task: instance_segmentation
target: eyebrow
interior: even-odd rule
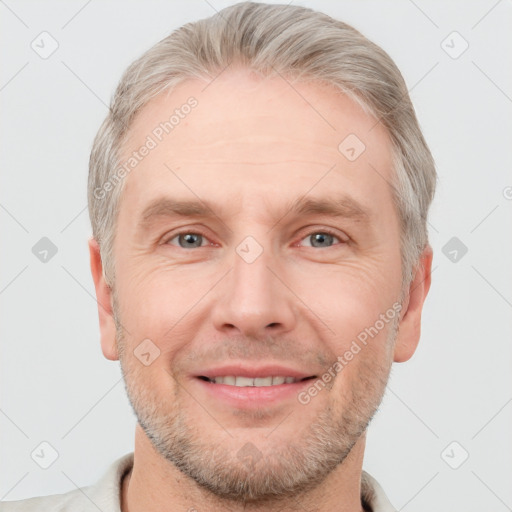
[[[299,216],[304,216],[314,214],[322,214],[334,217],[344,217],[359,221],[366,221],[370,220],[371,215],[369,210],[351,197],[344,195],[339,198],[309,199],[303,197],[293,202],[289,210]]]
[[[370,211],[350,196],[345,195],[338,198],[311,198],[301,197],[291,202],[280,217],[275,218],[276,225],[285,217],[292,213],[300,217],[317,214],[351,219],[360,222],[368,222],[371,217]],[[221,206],[210,205],[208,201],[202,200],[179,200],[167,197],[161,197],[150,203],[143,211],[138,225],[144,228],[151,224],[154,219],[161,217],[187,217],[191,218],[208,217],[219,217],[216,213],[222,210]]]

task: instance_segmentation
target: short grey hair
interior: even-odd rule
[[[436,182],[435,164],[421,131],[402,75],[387,53],[352,27],[323,13],[299,6],[243,2],[226,8],[209,18],[186,24],[156,44],[129,66],[122,77],[111,102],[110,110],[94,141],[90,158],[88,186],[88,204],[94,239],[99,243],[105,279],[109,286],[113,286],[115,277],[113,250],[117,217],[124,180],[115,180],[121,152],[134,118],[149,101],[164,90],[171,90],[178,84],[188,79],[211,80],[233,62],[266,76],[278,74],[292,80],[331,84],[353,99],[386,128],[391,140],[394,168],[391,186],[401,228],[402,285],[404,291],[414,276],[414,271],[428,242],[427,215],[434,193]],[[107,195],[105,184],[114,184]]]

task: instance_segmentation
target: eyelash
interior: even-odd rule
[[[347,240],[343,240],[343,238],[333,230],[326,228],[309,231],[299,240],[301,241],[310,236],[319,233],[326,234],[330,235],[339,240],[339,244],[336,244],[330,247],[334,247],[336,245],[348,244],[351,238],[346,235]],[[169,244],[170,241],[174,239],[180,235],[189,234],[194,234],[202,236],[204,239],[208,240],[208,236],[200,230],[196,229],[197,230],[184,230],[174,233],[169,237],[164,240],[163,244]],[[207,247],[212,245],[211,243],[200,247]],[[177,244],[177,248],[184,249]],[[311,246],[310,246],[312,248],[316,248]]]

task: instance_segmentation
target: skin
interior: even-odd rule
[[[215,364],[243,361],[255,365],[274,362],[319,376],[349,349],[353,340],[399,300],[402,285],[398,218],[389,184],[392,178],[390,141],[385,129],[348,97],[321,83],[290,84],[281,77],[264,79],[242,68],[227,70],[207,87],[207,82],[191,79],[151,100],[137,116],[124,149],[126,157],[142,145],[154,128],[192,95],[199,105],[125,178],[114,247],[116,277],[114,291],[105,284],[98,244],[89,240],[91,268],[97,294],[102,350],[106,358],[120,361],[129,398],[140,422],[136,427],[134,468],[122,484],[122,512],[173,510],[319,510],[361,511],[360,483],[367,425],[380,403],[392,362],[407,361],[419,342],[422,307],[430,286],[431,248],[426,247],[395,322],[389,322],[306,406],[293,397],[269,406],[242,411],[206,394],[196,372]],[[367,212],[367,220],[314,213],[298,217],[288,206],[306,194],[311,199],[350,197]],[[159,197],[210,202],[211,214],[197,218],[160,216],[142,227],[138,224],[147,205]],[[338,144],[351,132],[363,141],[367,149],[352,163],[338,151]],[[161,354],[147,367],[132,354],[144,338],[152,340]],[[249,265],[235,250],[247,236],[252,236],[264,251]],[[181,248],[177,232],[204,234],[202,247]],[[237,455],[248,442],[261,456],[249,469]],[[335,236],[319,247],[310,236],[327,230]],[[275,488],[271,491],[263,482],[272,469]],[[228,484],[239,481],[246,483],[237,496]],[[331,445],[313,434],[321,428]]]

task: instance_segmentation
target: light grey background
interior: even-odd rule
[[[94,289],[88,265],[87,240],[91,233],[86,206],[86,184],[89,150],[121,73],[134,58],[183,23],[208,16],[232,2],[108,1],[43,2],[0,0],[2,64],[0,72],[1,130],[1,171],[0,204],[1,229],[0,302],[1,312],[0,499],[10,500],[62,492],[94,483],[114,459],[132,450],[135,419],[125,395],[118,362],[107,361],[101,354]],[[511,311],[512,307],[512,181],[511,166],[512,90],[511,47],[512,5],[511,1],[377,1],[301,2],[350,23],[389,52],[403,72],[427,140],[437,162],[440,182],[430,218],[430,236],[435,255],[432,287],[425,306],[422,339],[413,360],[395,366],[382,407],[369,430],[365,468],[378,479],[397,509],[408,511],[512,511],[512,385]],[[60,457],[47,469],[40,468],[30,456],[43,440],[53,445]],[[43,60],[30,45],[45,30],[60,44],[51,57]],[[59,248],[57,254],[44,264],[32,252],[33,245],[46,236]],[[463,242],[469,251],[454,263],[442,251],[452,236]],[[470,457],[456,470],[448,466],[459,464],[466,450]],[[464,39],[470,47],[457,58],[453,58],[464,46]]]

